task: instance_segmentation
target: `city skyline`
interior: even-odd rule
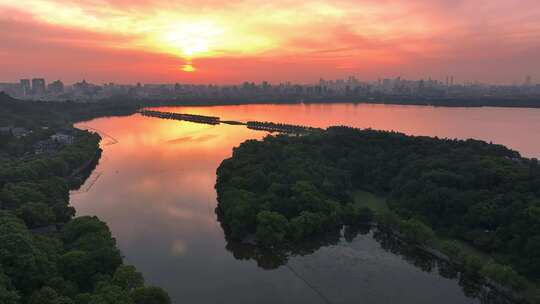
[[[21,79],[17,82],[0,82],[0,91],[17,98],[34,100],[53,101],[96,101],[119,96],[141,99],[166,100],[195,97],[204,98],[280,98],[302,100],[309,99],[358,98],[371,99],[375,97],[386,96],[404,98],[456,98],[460,99],[491,98],[523,98],[532,100],[540,96],[540,84],[534,83],[531,76],[526,76],[523,83],[511,85],[501,85],[476,82],[466,82],[462,83],[452,75],[448,75],[442,80],[429,78],[412,80],[400,77],[388,78],[380,78],[374,81],[364,81],[352,75],[342,79],[326,79],[320,78],[317,82],[305,84],[290,82],[284,82],[274,83],[266,81],[257,82],[249,81],[233,84],[221,84],[165,83],[107,83],[97,84],[84,80],[69,84],[65,84],[60,79],[49,82],[43,78],[29,78]]]
[[[478,80],[469,80],[459,79],[453,75],[447,75],[437,78],[429,76],[418,78],[406,78],[399,75],[394,75],[383,77],[378,77],[371,79],[361,79],[358,75],[345,75],[340,78],[332,78],[316,77],[313,81],[297,82],[286,79],[271,81],[264,79],[259,80],[247,79],[240,80],[236,82],[224,83],[202,82],[187,82],[173,81],[147,82],[140,80],[136,80],[125,82],[118,82],[111,80],[95,81],[82,77],[76,78],[71,81],[64,81],[65,77],[51,78],[42,77],[41,75],[26,75],[21,78],[10,78],[0,79],[0,84],[16,84],[25,87],[27,81],[30,82],[34,80],[44,80],[46,86],[52,83],[60,82],[63,85],[70,86],[85,82],[90,84],[103,85],[123,85],[127,86],[146,85],[169,85],[180,84],[187,85],[232,86],[241,85],[245,83],[253,83],[260,84],[267,83],[271,85],[289,84],[307,86],[320,84],[321,81],[334,81],[336,82],[353,80],[359,83],[368,84],[374,84],[386,80],[395,80],[397,79],[411,81],[433,81],[448,85],[474,85],[497,86],[531,86],[540,85],[540,81],[530,75],[524,75],[519,79],[510,83],[502,83],[486,82]]]
[[[95,83],[156,83],[233,84],[250,81],[313,83],[320,78],[330,79],[343,78],[352,74],[365,81],[400,76],[411,79],[443,79],[449,74],[463,82],[477,81],[498,84],[523,83],[528,75],[533,81],[540,78],[540,8],[534,0],[520,1],[519,5],[510,0],[450,1],[347,0],[333,1],[273,1],[263,5],[256,1],[229,1],[225,3],[209,0],[198,3],[148,0],[122,1],[27,0],[19,2],[0,0],[0,40],[0,82],[27,78],[31,75],[73,83],[83,79]]]

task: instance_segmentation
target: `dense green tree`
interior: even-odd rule
[[[521,290],[525,288],[527,284],[526,280],[514,271],[511,267],[502,265],[495,263],[488,263],[484,265],[480,271],[481,274],[487,277],[504,286],[509,286],[517,290]]]
[[[76,283],[81,289],[85,290],[89,290],[93,287],[92,284],[92,278],[96,273],[96,266],[90,254],[84,251],[78,250],[73,250],[62,255],[59,261],[59,267],[60,271],[65,278],[71,281]]]
[[[25,221],[26,225],[30,227],[40,227],[44,226],[49,225],[55,222],[55,215],[53,211],[47,204],[38,202],[29,202],[22,205],[17,211],[18,216]]]
[[[112,278],[112,283],[120,287],[125,290],[132,290],[136,288],[143,287],[144,281],[142,274],[139,272],[137,272],[135,267],[131,265],[123,265],[118,267],[114,274]]]
[[[223,194],[224,201],[230,202],[231,206],[225,209],[224,216],[227,220],[232,236],[236,238],[241,238],[247,235],[252,227],[255,227],[257,211],[255,204],[251,203],[255,200],[255,196],[253,193],[232,188]]]
[[[120,252],[116,247],[116,243],[107,225],[96,217],[84,216],[86,217],[79,217],[67,223],[62,231],[62,238],[67,248],[77,251],[77,260],[84,257],[81,252],[85,253],[84,258],[92,265],[93,273],[113,274],[122,261]]]
[[[9,290],[4,286],[0,286],[0,303],[5,304],[19,304],[20,298],[17,292],[13,290]]]
[[[63,277],[58,274],[58,276],[52,278],[47,280],[45,284],[53,289],[59,293],[60,295],[74,299],[78,293],[79,291],[78,287],[75,283],[75,282],[70,281]],[[77,301],[74,302],[78,303]]]
[[[463,262],[464,268],[465,273],[471,275],[476,275],[480,273],[480,271],[484,266],[486,261],[484,261],[479,257],[478,256],[469,254],[465,254],[463,258]]]
[[[133,300],[132,300],[128,291],[124,290],[120,287],[115,285],[108,285],[106,284],[102,286],[90,297],[89,304],[133,304]]]
[[[15,287],[22,292],[27,292],[33,289],[44,281],[50,274],[51,269],[48,261],[35,245],[32,237],[21,220],[8,213],[2,213],[0,216],[0,251],[0,265],[3,266],[4,273],[8,276]]]
[[[324,219],[320,214],[304,211],[298,216],[291,219],[289,226],[289,230],[291,235],[294,240],[301,240],[313,235],[321,232],[323,226]],[[258,240],[260,235],[257,235]]]
[[[60,295],[53,289],[49,287],[43,287],[33,293],[29,300],[28,304],[75,304],[71,299],[64,297]]]
[[[398,230],[401,223],[401,219],[394,212],[390,211],[384,211],[377,214],[376,217],[377,222],[388,228]]]
[[[432,229],[426,225],[419,221],[414,219],[409,219],[411,220],[402,221],[400,225],[400,231],[408,241],[421,244],[427,244],[432,241],[436,237]]]
[[[288,228],[288,222],[286,218],[282,215],[278,213],[269,211],[261,211],[257,216],[257,224],[256,235],[258,242],[265,246],[271,246],[276,245],[284,241],[285,239]]]
[[[348,203],[343,208],[343,220],[344,224],[351,225],[364,224],[371,223],[374,217],[374,214],[372,210],[366,207],[360,206],[358,204]]]
[[[136,289],[132,291],[131,296],[134,304],[170,304],[171,302],[169,295],[161,288],[157,287],[149,286],[151,287],[141,287]]]
[[[461,247],[457,244],[455,242],[449,241],[444,241],[441,246],[441,251],[453,260],[461,261],[463,258],[463,251]]]
[[[18,304],[20,300],[19,293],[15,290],[14,290],[9,278],[5,275],[0,266],[0,303],[7,304]]]
[[[372,210],[367,207],[363,207],[359,208],[356,214],[357,220],[357,222],[362,223],[370,223],[372,222],[374,218],[374,214]]]
[[[22,182],[18,183],[9,183],[4,186],[1,191],[0,196],[6,209],[14,209],[19,207],[28,202],[47,202],[48,200],[46,196],[38,190],[38,188],[36,184],[29,182]]]

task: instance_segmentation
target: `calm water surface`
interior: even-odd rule
[[[78,124],[78,128],[93,128],[99,130],[104,138],[102,145],[104,152],[99,165],[80,190],[72,193],[71,200],[79,215],[97,215],[109,224],[128,263],[134,264],[144,273],[147,283],[165,288],[176,303],[446,303],[479,303],[478,299],[468,297],[458,281],[436,265],[423,266],[406,255],[394,253],[373,237],[373,232],[358,235],[350,242],[342,240],[323,247],[311,254],[291,257],[286,264],[270,270],[264,269],[253,259],[237,259],[239,253],[230,251],[214,212],[216,206],[215,171],[221,161],[230,156],[233,148],[245,140],[261,138],[267,134],[240,126],[220,125],[214,126],[144,117],[136,114],[128,117],[101,118]],[[262,105],[161,108],[167,111],[217,116],[227,120],[258,120],[326,127],[332,125],[348,125],[358,127],[400,131],[409,134],[457,138],[475,138],[506,145],[528,157],[540,157],[540,109],[470,108],[443,108],[408,106],[331,104],[327,105]]]

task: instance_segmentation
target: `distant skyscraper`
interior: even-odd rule
[[[21,79],[20,81],[21,91],[23,92],[21,92],[24,96],[29,95],[30,95],[31,91],[31,87],[30,80],[28,79]]]
[[[525,86],[530,86],[532,83],[532,79],[530,75],[528,75],[527,77],[526,75]]]
[[[48,85],[48,92],[56,94],[63,93],[64,89],[64,85],[62,81],[58,80],[56,80]]]
[[[45,80],[42,78],[36,78],[32,79],[32,90],[35,95],[43,95],[45,92]]]

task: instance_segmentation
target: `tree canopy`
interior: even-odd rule
[[[232,157],[223,161],[217,171],[218,212],[228,234],[235,239],[242,239],[253,234],[259,244],[274,246],[308,238],[344,225],[350,225],[371,221],[374,215],[354,203],[350,193],[356,190],[365,190],[387,198],[389,208],[401,219],[396,219],[389,215],[380,215],[381,220],[398,227],[410,241],[424,243],[433,239],[434,231],[439,235],[459,239],[491,255],[502,265],[511,265],[513,269],[533,280],[540,280],[540,166],[537,160],[522,158],[519,153],[502,146],[471,139],[467,140],[444,139],[406,135],[394,132],[355,129],[346,127],[332,127],[327,130],[298,137],[280,135],[268,136],[261,141],[249,140],[234,149]]]

